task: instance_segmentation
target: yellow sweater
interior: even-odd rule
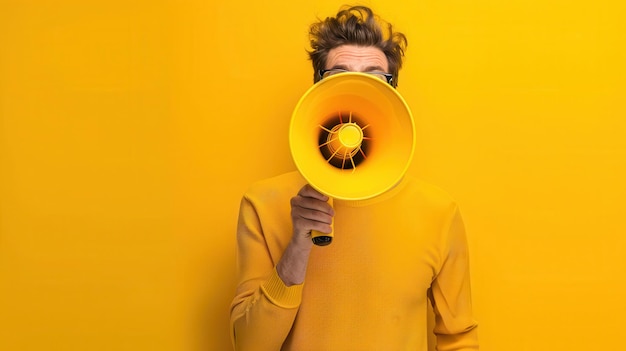
[[[438,188],[408,177],[390,191],[373,199],[362,201],[334,201],[334,240],[329,246],[312,248],[304,284],[286,287],[274,270],[292,235],[290,200],[306,182],[296,171],[254,184],[242,199],[238,227],[238,287],[231,308],[231,329],[235,350],[265,351],[291,350],[338,351],[350,350],[427,351],[427,305],[429,298],[433,304],[438,350],[478,350],[476,323],[472,318],[467,247],[463,223],[455,203]]]

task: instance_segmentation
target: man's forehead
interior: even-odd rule
[[[388,71],[388,61],[383,51],[376,47],[370,46],[342,45],[330,50],[327,57],[326,69],[336,68],[340,68],[353,71],[368,71],[379,70]]]

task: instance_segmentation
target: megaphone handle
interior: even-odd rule
[[[333,225],[331,222],[331,227],[332,231],[328,234],[313,230],[311,233],[313,243],[316,245],[321,246],[325,246],[330,244],[331,243],[334,236],[334,230]],[[332,198],[329,197],[328,203],[332,206],[333,202]]]

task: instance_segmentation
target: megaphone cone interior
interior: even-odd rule
[[[415,128],[411,112],[401,95],[387,83],[375,77],[363,73],[351,72],[336,75],[326,78],[314,85],[302,96],[293,113],[290,126],[289,139],[292,156],[298,169],[308,183],[319,191],[335,199],[348,200],[363,200],[382,194],[394,186],[401,180],[409,166],[413,156],[415,141]]]

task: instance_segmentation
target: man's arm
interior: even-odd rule
[[[435,325],[434,332],[437,338],[437,350],[442,351],[473,351],[478,350],[477,323],[473,320],[472,311],[468,249],[464,226],[463,222],[456,206],[455,206],[451,214],[448,227],[444,233],[444,242],[442,256],[443,263],[439,273],[431,285],[430,296],[435,314]]]
[[[326,198],[306,184],[291,201],[292,237],[276,266],[272,260],[257,209],[249,198],[244,197],[241,204],[237,234],[238,254],[238,272],[239,284],[231,308],[231,333],[233,344],[236,350],[279,350],[291,329],[301,301],[303,284],[312,243],[310,237],[311,230],[317,230],[326,233],[330,233],[333,210],[326,202]]]

